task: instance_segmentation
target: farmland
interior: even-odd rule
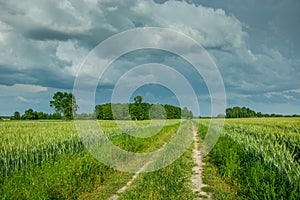
[[[214,186],[215,198],[218,199],[299,199],[300,188],[300,122],[299,118],[266,118],[264,119],[231,119],[226,121],[223,131],[217,143],[208,156],[204,159],[207,163],[207,167],[204,171],[205,177],[207,183]],[[202,121],[202,129],[205,129],[205,125],[209,122]],[[205,130],[200,133],[204,134]]]
[[[79,136],[74,122],[70,121],[11,121],[7,122],[0,122],[0,163],[1,167],[0,176],[0,199],[108,199],[133,178],[134,173],[117,170],[107,166],[98,161],[86,148]],[[299,199],[300,187],[300,118],[254,118],[252,119],[226,119],[224,128],[217,143],[212,150],[204,159],[203,181],[209,186],[205,190],[212,192],[215,199]],[[194,121],[185,120],[180,130],[180,120],[167,120],[163,126],[161,120],[132,122],[136,124],[134,126],[126,121],[97,121],[107,137],[117,148],[132,152],[143,153],[157,151],[181,134],[189,141],[192,136],[192,126],[197,126],[199,138],[204,140],[210,120],[202,119]],[[119,199],[193,199],[198,195],[192,192],[191,185],[192,169],[195,164],[192,157],[193,144],[180,141],[170,150],[175,151],[179,144],[188,146],[184,154],[166,167],[146,173],[141,173],[127,190],[119,195]],[[85,131],[89,132],[88,125]],[[122,126],[121,130],[118,125]]]
[[[1,184],[0,197],[6,199],[37,199],[41,198],[46,199],[78,199],[76,198],[89,199],[94,198],[107,199],[112,195],[132,177],[132,173],[118,171],[108,167],[101,163],[92,156],[84,146],[78,136],[74,122],[54,121],[37,121],[33,122],[29,121],[12,122],[1,122],[1,149],[0,153],[1,159]],[[180,120],[168,120],[163,128],[157,129],[157,123],[150,125],[149,121],[138,122],[137,126],[133,130],[130,126],[126,131],[118,129],[114,121],[98,121],[102,129],[111,141],[119,148],[134,152],[144,152],[157,150],[164,144],[169,142],[177,132]],[[188,177],[180,177],[184,173],[190,174],[189,168],[192,163],[191,161],[183,166],[177,163],[185,163],[189,159],[185,157],[185,161],[183,162],[181,158],[167,168],[161,170],[160,173],[165,179],[167,183],[173,174],[170,170],[176,170],[179,172],[183,168],[187,168],[176,176],[182,181],[174,180],[171,190],[177,184],[182,191],[182,195],[193,196],[192,192],[186,193],[190,188],[181,186]],[[135,137],[128,134],[129,133],[141,134],[139,132],[147,133],[152,131],[158,131],[158,133],[148,139]],[[164,175],[167,170],[168,174]],[[155,195],[162,194],[161,192]]]

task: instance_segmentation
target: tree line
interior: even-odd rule
[[[53,120],[57,120],[62,119],[64,118],[60,115],[62,114],[56,113],[50,114],[42,112],[34,111],[34,110],[30,108],[31,109],[27,109],[23,115],[20,115],[20,113],[18,111],[14,112],[12,119],[17,120],[37,120],[42,119]]]
[[[113,104],[109,103],[100,105],[96,105],[94,113],[97,119],[102,120],[139,120],[160,119],[172,119],[189,118],[193,118],[193,113],[185,107],[182,109],[176,106],[165,104],[166,105],[159,104],[155,104],[145,103],[141,101],[143,100],[142,96],[136,96],[134,99],[135,103],[127,103],[123,104],[119,103],[117,104]]]
[[[111,120],[137,120],[160,119],[172,119],[189,118],[193,118],[193,113],[185,107],[182,109],[179,107],[171,105],[167,105],[144,103],[142,96],[136,96],[134,99],[134,103],[120,104],[113,104],[109,103],[95,106],[94,114],[75,114],[79,107],[76,103],[75,97],[72,93],[62,92],[56,92],[53,96],[50,102],[50,106],[56,111],[52,114],[35,111],[31,108],[25,111],[25,113],[21,116],[19,112],[15,112],[13,117],[10,119],[21,120],[33,120],[46,119],[50,120],[53,119],[57,120],[61,119],[70,120],[74,119],[74,116],[77,119],[90,119]]]
[[[193,118],[193,113],[185,107],[182,109],[179,107],[171,105],[153,104],[143,102],[143,96],[136,96],[133,103],[115,104],[108,103],[95,106],[94,113],[90,114],[75,114],[79,107],[76,103],[75,97],[72,93],[62,92],[55,92],[49,105],[56,111],[52,114],[35,111],[31,108],[25,111],[23,115],[16,111],[12,117],[0,117],[4,119],[27,120],[36,120],[40,119],[57,120],[61,119],[68,120],[76,119],[89,119],[112,120],[131,120],[167,119]],[[235,118],[265,117],[300,117],[300,115],[293,115],[289,116],[277,114],[264,114],[260,112],[256,112],[246,107],[236,107],[238,106],[226,109],[226,115],[222,114],[218,115],[218,117]]]
[[[55,113],[51,114],[35,111],[31,108],[26,110],[22,116],[17,110],[11,118],[11,119],[18,120],[37,120],[41,119],[54,120],[61,120],[59,119],[72,120],[74,117],[74,115],[79,107],[76,103],[75,97],[72,93],[62,92],[56,92],[53,96],[49,103],[50,107],[54,108]]]
[[[276,114],[264,114],[260,112],[256,112],[250,109],[251,108],[243,107],[234,107],[232,108],[227,108],[226,111],[226,118],[242,118],[259,117],[257,118],[264,117],[299,117],[299,115],[285,116],[286,115]]]

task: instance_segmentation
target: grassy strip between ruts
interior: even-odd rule
[[[121,194],[119,198],[120,200],[131,199],[151,199],[155,200],[166,199],[193,199],[197,196],[191,189],[191,183],[192,169],[195,165],[195,164],[192,158],[192,154],[193,144],[190,145],[186,152],[171,164],[168,166],[155,171],[141,174],[129,189],[125,193]],[[189,132],[191,137],[192,137],[192,127],[190,122],[182,131],[185,132]]]
[[[176,199],[180,200],[185,199],[194,199],[195,195],[190,188],[190,177],[193,175],[191,170],[194,165],[194,163],[191,158],[192,152],[190,148],[186,153],[173,163],[165,168],[152,172],[141,174],[139,178],[135,182],[128,190],[128,191],[121,195],[119,199],[122,200],[129,199],[127,200],[138,199],[162,200],[165,199]]]
[[[116,144],[118,144],[118,148],[121,148],[128,151],[137,152],[143,152],[154,151],[158,149],[163,145],[171,140],[178,130],[179,124],[175,124],[171,125],[168,125],[162,128],[162,130],[154,136],[153,136],[149,138],[138,138],[128,135],[123,135],[120,137],[114,139],[113,142]],[[103,187],[99,187],[95,190],[89,193],[84,194],[80,196],[80,199],[107,199],[112,195],[116,193],[116,191],[126,184],[127,183],[123,182],[123,185],[119,185],[118,184],[119,188],[113,187],[110,185],[105,187],[111,187],[112,189],[108,191],[109,190],[104,190]],[[129,177],[127,177],[127,182],[129,179]],[[131,178],[133,174],[131,174],[130,178]],[[112,185],[115,183],[111,182]],[[128,174],[130,173],[125,173]],[[141,198],[136,198],[139,199]]]

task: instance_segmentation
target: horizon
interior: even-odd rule
[[[243,107],[248,108],[256,113],[260,113],[264,115],[280,115],[283,117],[287,117],[300,116],[299,114],[290,114],[286,115],[281,113],[264,113],[260,111],[254,110],[251,108],[244,106],[234,106],[230,107],[226,107],[228,108],[232,108],[236,107],[243,108]],[[196,115],[193,114],[194,117],[199,118],[197,117],[206,118],[215,118],[219,116],[217,115],[226,115],[225,110],[224,113],[219,113],[219,114],[214,116]],[[173,106],[178,107],[182,110],[185,108],[174,104],[165,104],[157,103],[143,102],[145,101],[141,102],[144,103],[154,105],[169,105]],[[95,106],[99,105],[112,104],[134,104],[134,102],[125,103],[119,102],[114,103],[108,102],[104,103],[98,104]],[[46,114],[55,114],[55,113],[54,109],[53,112],[45,112],[33,109],[33,111],[40,112],[42,112]],[[94,113],[94,111],[90,113],[83,112],[79,113],[77,112],[75,113],[79,115],[84,114],[93,115]],[[28,108],[23,111],[25,112],[15,111],[15,112],[19,112],[21,116],[25,113],[26,110],[32,109],[33,108]],[[11,115],[1,115],[1,113],[0,112],[0,117],[13,117],[13,115],[14,113]],[[257,118],[256,116],[253,118]],[[260,117],[263,118],[265,117]]]

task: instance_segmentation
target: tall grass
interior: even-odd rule
[[[33,122],[24,121],[20,122],[14,122],[0,123],[0,163],[1,167],[0,176],[0,199],[54,199],[99,198],[106,199],[124,184],[133,174],[117,171],[106,166],[98,161],[86,150],[77,133],[73,122],[59,122],[41,121]],[[129,151],[138,152],[154,151],[170,140],[178,128],[178,121],[173,121],[168,123],[161,131],[149,138],[136,138],[130,135],[152,132],[157,129],[158,124],[152,124],[144,122],[137,122],[139,125],[133,128],[125,124],[123,129],[118,128],[115,122],[111,121],[99,121],[102,130],[112,142],[118,143],[119,147]]]
[[[192,169],[195,165],[192,156],[192,150],[194,146],[190,141],[191,141],[193,135],[192,128],[192,124],[189,122],[184,124],[182,128],[177,132],[178,142],[168,148],[167,152],[161,155],[161,161],[159,158],[154,165],[154,166],[158,164],[165,159],[166,156],[172,156],[172,152],[177,151],[181,151],[178,149],[184,149],[187,151],[172,163],[166,167],[155,171],[142,174],[125,193],[121,195],[119,199],[149,199],[153,200],[174,199],[192,199],[196,198],[196,194],[191,190],[191,183]],[[165,137],[171,139],[170,134],[164,134]],[[173,139],[176,140],[176,135]]]
[[[238,188],[238,196],[247,199],[300,199],[300,179],[299,150],[300,138],[296,128],[292,129],[290,124],[281,124],[277,122],[275,127],[269,122],[256,121],[255,125],[251,125],[251,120],[246,123],[242,123],[239,121],[228,120],[225,126],[225,129],[207,159],[208,162],[212,163],[217,167],[218,171],[227,182]],[[205,136],[201,132],[200,135]],[[204,124],[199,126],[205,126]]]

